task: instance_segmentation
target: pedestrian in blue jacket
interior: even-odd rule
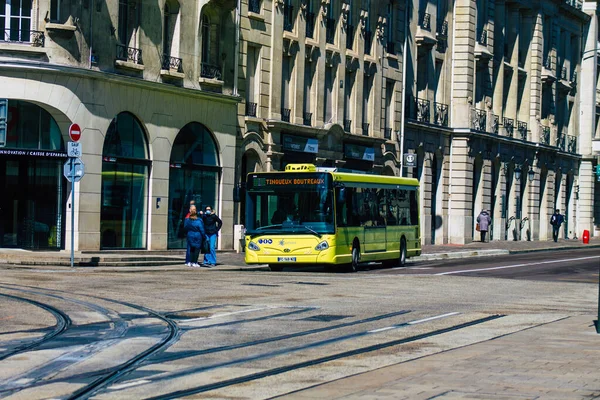
[[[196,206],[190,206],[190,216],[185,221],[184,229],[187,233],[187,242],[190,249],[190,261],[192,267],[199,267],[198,260],[200,252],[205,235],[204,225],[202,219],[198,216]]]
[[[559,209],[556,209],[554,214],[552,216],[550,222],[553,228],[553,239],[556,243],[557,242],[559,235],[559,231],[560,227],[564,221],[564,216],[561,214]]]

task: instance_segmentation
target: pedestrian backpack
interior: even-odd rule
[[[552,215],[551,220],[552,221],[550,221],[552,225],[555,225],[557,221],[556,215]]]

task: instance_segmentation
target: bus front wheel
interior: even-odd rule
[[[283,268],[285,268],[281,265],[273,264],[269,264],[269,267],[271,271],[275,272],[279,272],[283,271]]]
[[[401,267],[405,267],[407,255],[406,242],[404,238],[401,240],[400,249],[399,266]]]

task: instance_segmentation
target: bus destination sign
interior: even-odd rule
[[[276,176],[259,176],[261,175],[250,176],[248,188],[257,190],[272,189],[286,189],[290,190],[301,189],[314,189],[317,187],[321,187],[329,182],[328,176],[322,174],[306,176],[308,174],[285,174],[285,176],[279,174]]]

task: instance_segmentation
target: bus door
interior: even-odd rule
[[[383,191],[376,189],[363,189],[363,213],[362,217],[364,229],[364,251],[365,253],[386,251],[386,229],[384,215],[384,207],[385,201],[383,198],[379,199],[378,194],[383,194]]]

